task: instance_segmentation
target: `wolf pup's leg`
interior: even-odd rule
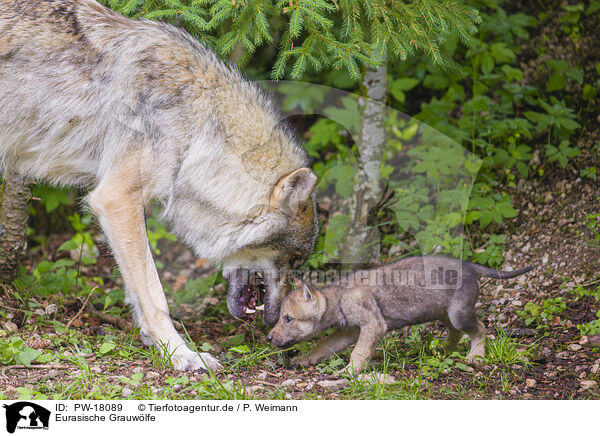
[[[134,305],[135,318],[145,336],[160,346],[161,351],[168,353],[171,357],[175,369],[181,370],[210,369],[215,370],[220,367],[218,361],[208,354],[199,355],[188,348],[175,329],[169,316],[168,305],[154,263],[146,235],[144,213],[144,194],[142,172],[139,153],[124,159],[120,166],[112,170],[89,196],[89,203],[108,239],[129,293]]]
[[[357,343],[351,355],[349,364],[345,367],[344,371],[351,373],[358,373],[364,369],[368,360],[375,350],[381,339],[387,331],[387,327],[384,321],[380,321],[375,318],[372,322],[366,325],[361,325],[360,332]]]
[[[467,362],[471,363],[475,363],[479,360],[485,356],[486,335],[484,325],[480,320],[476,320],[476,328],[467,330],[466,331],[471,340],[471,347],[468,355],[467,356]]]
[[[464,332],[456,329],[450,325],[447,326],[448,329],[447,342],[444,347],[444,351],[449,354],[456,350],[458,344],[464,335]]]
[[[472,309],[464,307],[459,304],[458,305],[449,307],[448,315],[454,329],[463,331],[467,333],[471,340],[471,347],[467,357],[467,363],[476,363],[476,361],[484,357],[485,353],[486,336],[484,326],[482,322],[478,320]]]
[[[359,330],[356,326],[352,328],[340,328],[331,335],[324,338],[318,342],[315,348],[306,355],[294,357],[291,361],[291,366],[309,366],[317,363],[330,357],[335,353],[340,351],[356,342],[359,336]]]

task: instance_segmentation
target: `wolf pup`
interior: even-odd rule
[[[485,328],[476,316],[474,307],[478,296],[478,275],[499,279],[512,278],[530,271],[531,267],[513,271],[499,271],[456,259],[432,256],[406,258],[372,270],[352,272],[338,283],[317,289],[295,278],[295,290],[288,294],[282,303],[279,321],[269,334],[267,339],[279,347],[287,347],[302,340],[307,339],[331,327],[340,327],[335,333],[321,340],[309,354],[292,359],[292,365],[310,366],[357,342],[346,370],[357,372],[362,370],[383,336],[390,330],[431,321],[440,321],[448,327],[447,351],[453,351],[465,332],[471,338],[471,347],[467,357],[469,363],[485,354]]]
[[[247,82],[235,68],[220,61],[215,54],[186,33],[168,24],[130,20],[91,0],[1,0],[0,5],[0,171],[57,185],[74,185],[90,189],[87,201],[108,239],[126,285],[126,297],[146,344],[161,343],[177,369],[219,368],[219,362],[207,354],[200,355],[188,349],[170,320],[168,307],[147,240],[144,209],[153,198],[164,206],[163,218],[179,238],[193,248],[197,255],[223,264],[224,275],[229,281],[228,307],[233,315],[241,318],[246,310],[242,293],[249,290],[249,273],[262,274],[265,294],[264,322],[274,325],[278,319],[280,303],[288,288],[286,270],[301,262],[312,251],[318,231],[312,191],[318,178],[307,167],[307,157],[275,108],[255,84]]]

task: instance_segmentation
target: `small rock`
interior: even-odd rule
[[[135,374],[138,373],[142,372],[144,370],[140,367],[135,367],[132,372]]]
[[[288,399],[292,399],[292,398],[291,394],[287,393],[284,395],[284,398]]]
[[[593,380],[583,380],[579,383],[581,384],[581,389],[583,390],[587,390],[593,388],[597,386],[597,382]]]
[[[600,364],[597,360],[592,366],[590,369],[590,371],[591,373],[596,374],[600,371]]]
[[[102,370],[100,366],[96,365],[91,367],[90,368],[91,372],[98,373],[102,372]]]
[[[381,384],[390,384],[396,382],[395,378],[389,374],[373,373],[363,373],[359,375],[358,380],[360,381],[377,382]]]
[[[259,385],[254,385],[246,388],[246,393],[251,394],[253,394],[259,391],[263,391],[264,389],[264,387]]]
[[[267,377],[267,373],[266,371],[262,371],[257,375],[257,379],[263,381],[265,381]]]
[[[349,381],[345,379],[339,379],[337,380],[324,380],[317,383],[317,385],[325,389],[333,391],[337,391],[342,389],[349,385]]]
[[[578,344],[570,344],[568,348],[573,351],[578,351],[582,349],[582,346]]]
[[[536,384],[537,383],[536,380],[532,379],[526,379],[526,387],[529,388],[533,388]]]
[[[287,388],[288,387],[293,387],[296,385],[298,381],[293,379],[290,379],[286,380],[281,383],[281,387]]]
[[[160,377],[160,374],[156,372],[152,371],[151,371],[146,374],[146,376],[149,378],[156,378]]]
[[[520,307],[522,306],[522,302],[519,300],[514,300],[510,303],[514,306]]]
[[[11,332],[14,332],[18,330],[18,326],[13,322],[11,321],[7,321],[4,325],[7,330]]]
[[[53,303],[49,304],[48,304],[45,309],[45,313],[48,315],[50,315],[56,312],[57,308],[57,305]]]
[[[122,393],[124,397],[128,397],[132,395],[133,391],[128,387],[124,387]]]

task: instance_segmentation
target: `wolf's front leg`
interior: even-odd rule
[[[351,328],[340,328],[331,335],[324,338],[318,342],[315,348],[306,355],[294,357],[291,361],[291,366],[309,366],[317,363],[330,357],[335,353],[340,351],[352,344],[356,342],[359,334],[359,330],[356,326]]]
[[[154,343],[160,346],[161,351],[170,355],[175,369],[184,370],[207,369],[216,370],[221,366],[216,359],[205,353],[199,355],[188,348],[175,329],[170,318],[167,302],[155,266],[149,246],[145,229],[143,180],[140,160],[137,154],[124,160],[124,163],[110,173],[89,196],[89,203],[107,237],[125,282],[129,299],[133,306],[135,319],[139,326],[146,343]]]
[[[384,322],[378,322],[375,319],[373,322],[361,327],[357,343],[351,355],[349,364],[345,367],[344,372],[352,374],[357,374],[363,370],[368,360],[375,350],[381,339],[385,334],[387,330]]]

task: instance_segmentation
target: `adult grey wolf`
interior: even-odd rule
[[[148,21],[132,21],[91,0],[0,0],[0,172],[14,171],[34,180],[43,180],[54,184],[83,186],[91,189],[87,201],[106,235],[126,284],[127,296],[145,344],[164,343],[176,369],[219,368],[219,362],[208,354],[198,354],[188,349],[171,322],[167,304],[145,235],[144,208],[152,198],[164,204],[164,218],[181,240],[193,247],[199,256],[223,263],[224,274],[229,280],[228,306],[234,316],[241,317],[245,311],[239,295],[248,285],[246,272],[262,271],[266,288],[264,320],[272,325],[277,321],[281,298],[288,290],[284,272],[311,252],[318,230],[312,193],[317,178],[307,167],[307,158],[267,98],[258,89],[189,35],[172,26]]]
[[[346,370],[353,372],[360,372],[386,332],[406,326],[439,320],[448,327],[448,351],[453,350],[466,331],[472,341],[467,360],[471,362],[485,354],[485,328],[475,313],[474,306],[478,296],[477,276],[482,276],[500,279],[508,279],[531,271],[531,267],[513,271],[499,271],[456,259],[432,256],[401,259],[373,270],[355,272],[336,284],[317,289],[299,280],[295,279],[295,290],[288,294],[283,301],[278,322],[267,337],[275,346],[284,347],[313,336],[333,326],[340,327],[338,331],[320,341],[309,354],[292,359],[292,365],[309,366],[327,358],[350,345],[356,343]]]

